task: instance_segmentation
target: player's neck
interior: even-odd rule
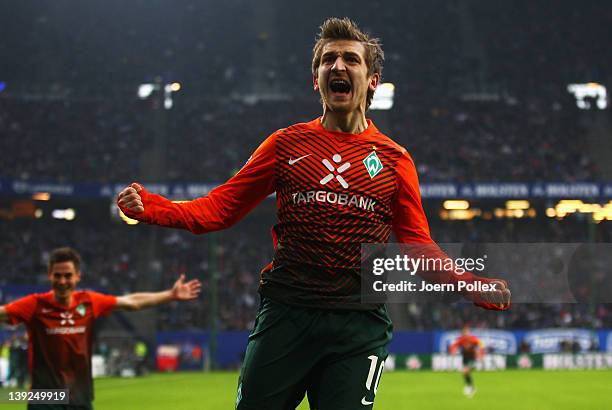
[[[323,127],[328,130],[345,132],[355,134],[359,134],[367,129],[368,125],[365,115],[362,111],[355,111],[347,113],[343,113],[333,112],[325,108],[321,121]]]
[[[71,292],[66,296],[59,296],[55,291],[54,294],[54,300],[59,304],[63,306],[70,306],[72,302],[73,292]]]

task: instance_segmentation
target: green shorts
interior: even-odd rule
[[[372,311],[329,310],[289,306],[264,298],[257,315],[254,329],[250,336],[239,381],[236,405],[237,410],[294,410],[307,394],[312,410],[338,410],[371,409],[387,355],[387,346],[391,339],[392,325],[384,306]]]
[[[476,358],[472,355],[464,355],[462,358],[462,362],[464,367],[469,367],[470,369],[474,369],[476,366]]]

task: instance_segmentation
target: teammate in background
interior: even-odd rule
[[[108,313],[113,309],[136,310],[178,300],[189,300],[197,298],[202,284],[197,280],[186,281],[182,274],[172,288],[161,292],[145,293],[135,293],[117,297],[90,291],[77,291],[76,287],[81,278],[80,264],[81,260],[80,255],[73,249],[65,247],[52,250],[48,263],[48,276],[52,289],[46,293],[30,295],[0,307],[0,321],[9,320],[10,324],[26,323],[29,339],[29,359],[32,389],[69,389],[70,399],[70,406],[41,404],[28,404],[28,410],[53,410],[57,409],[92,410],[93,388],[91,361],[94,323],[97,318]]]
[[[418,180],[414,163],[406,150],[379,131],[365,115],[380,81],[384,56],[379,41],[364,33],[349,19],[330,18],[324,22],[313,50],[312,69],[313,88],[320,94],[323,110],[321,117],[276,131],[264,141],[235,176],[205,197],[182,203],[175,203],[134,183],[119,193],[116,203],[128,217],[151,224],[184,229],[199,234],[228,228],[240,220],[269,195],[275,192],[279,222],[272,230],[275,252],[272,262],[262,270],[259,290],[262,300],[254,328],[250,336],[238,386],[236,406],[237,410],[294,409],[307,394],[312,410],[371,409],[391,338],[392,326],[384,304],[361,304],[360,252],[362,243],[386,243],[393,231],[399,242],[409,244],[433,244],[421,202]],[[490,309],[503,310],[509,308],[510,294],[502,280],[494,293],[465,294],[478,305]],[[458,278],[449,272],[441,272],[437,279],[450,282]],[[474,276],[467,274],[460,277],[472,281]]]
[[[463,393],[470,398],[475,394],[476,390],[474,386],[471,371],[475,367],[476,361],[484,356],[484,348],[482,342],[474,335],[470,334],[468,326],[463,326],[462,333],[449,347],[449,351],[452,355],[456,353],[459,348],[461,351],[463,368],[462,370],[465,382]]]

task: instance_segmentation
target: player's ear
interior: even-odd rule
[[[378,73],[374,73],[371,78],[369,84],[369,88],[371,91],[375,91],[379,84],[380,80],[380,74]]]
[[[319,91],[318,77],[316,73],[313,73],[312,77],[313,79],[313,87],[315,91]]]

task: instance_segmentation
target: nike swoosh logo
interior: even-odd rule
[[[288,162],[290,166],[305,158],[313,154],[307,154],[309,155],[305,155],[296,159],[292,159],[290,158]]]
[[[361,404],[365,406],[367,406],[373,404],[373,401],[367,401],[365,397],[365,395],[362,399]]]

